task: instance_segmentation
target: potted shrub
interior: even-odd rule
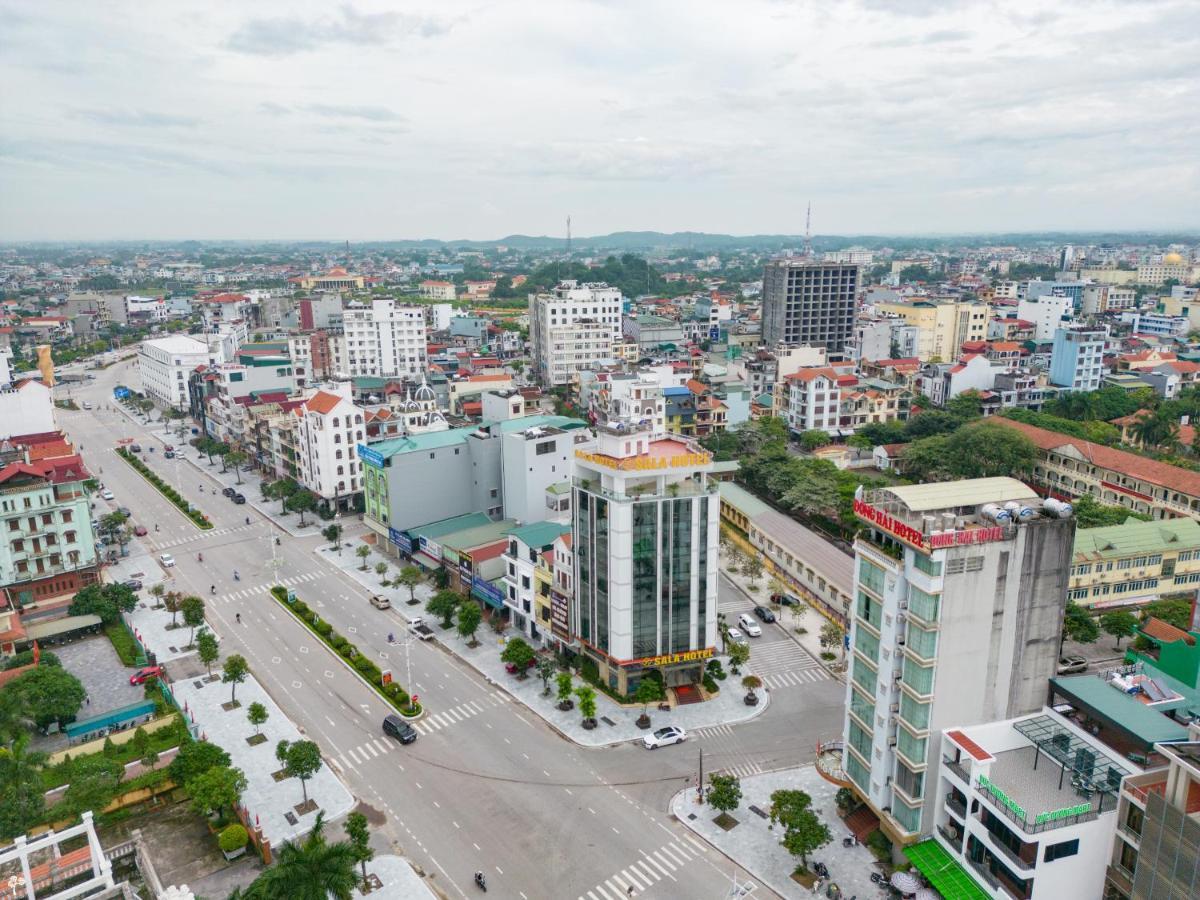
[[[752,675],[748,675],[742,679],[742,686],[747,689],[747,693],[744,698],[744,703],[750,706],[757,705],[759,698],[754,691],[762,686],[762,682],[759,677]]]
[[[644,730],[651,727],[651,718],[648,713],[648,705],[659,700],[662,695],[660,684],[651,678],[644,677],[640,681],[634,696],[635,701],[643,705],[643,712],[636,721],[637,727]]]
[[[249,840],[249,836],[245,828],[240,824],[234,823],[222,830],[218,838],[219,846],[227,860],[232,860],[244,854]]]

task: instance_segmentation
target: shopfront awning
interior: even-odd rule
[[[44,641],[48,639],[75,633],[100,626],[103,622],[98,615],[87,615],[69,616],[50,621],[29,623],[25,625],[26,635],[26,641]]]
[[[904,854],[942,896],[956,900],[989,900],[991,894],[980,887],[959,862],[954,859],[935,839],[931,838],[904,848]]]

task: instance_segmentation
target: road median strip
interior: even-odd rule
[[[418,718],[423,710],[420,703],[412,704],[410,696],[394,679],[384,684],[382,670],[352,643],[334,631],[330,623],[321,619],[310,607],[297,598],[289,600],[289,590],[281,586],[274,586],[269,591],[276,601],[337,656],[344,666],[356,675],[407,720]]]
[[[208,517],[179,494],[177,490],[168,484],[140,459],[124,447],[118,447],[116,453],[140,474],[166,498],[176,506],[195,526],[202,530],[211,530],[214,526]]]

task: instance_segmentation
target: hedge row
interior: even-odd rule
[[[178,508],[201,529],[206,530],[213,528],[213,524],[204,514],[194,507],[174,488],[163,480],[140,459],[134,454],[122,447],[117,449],[117,453]]]
[[[299,599],[289,603],[287,598],[288,592],[286,588],[276,586],[271,588],[271,593],[284,607],[290,611],[311,631],[362,675],[390,704],[405,715],[411,716],[420,712],[420,703],[413,707],[408,693],[395,680],[384,686],[380,668],[343,636],[335,632],[331,624],[321,619],[309,606]]]

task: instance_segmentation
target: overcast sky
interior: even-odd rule
[[[1200,225],[1200,7],[1196,0],[977,2],[969,0],[588,0],[389,2],[236,2],[0,0],[0,239],[215,238],[495,238],[511,233],[562,234],[569,213],[577,236],[643,229],[802,233],[805,203],[812,200],[814,232],[826,234],[1195,227]]]

